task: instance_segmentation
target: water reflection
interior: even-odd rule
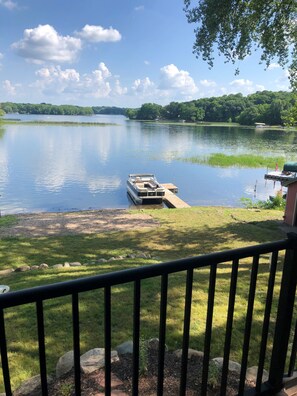
[[[190,156],[205,156],[211,153],[223,152],[227,154],[242,153],[255,153],[265,155],[284,155],[289,160],[295,155],[297,142],[295,134],[281,131],[265,131],[259,133],[256,129],[244,129],[225,127],[189,127],[182,125],[162,125],[155,123],[143,123],[126,121],[124,117],[96,116],[96,120],[103,122],[112,122],[116,125],[96,126],[89,126],[7,125],[0,139],[0,192],[2,209],[5,213],[39,211],[74,210],[93,208],[124,208],[132,206],[126,195],[126,181],[128,173],[139,173],[148,172],[156,174],[160,182],[172,182],[178,186],[180,197],[191,205],[224,205],[239,206],[241,197],[254,197],[255,184],[257,198],[264,199],[280,188],[264,181],[265,169],[216,168],[179,161]],[[82,117],[59,117],[58,119],[80,120]],[[94,117],[83,117],[84,122],[94,121]],[[34,116],[25,116],[27,120]],[[45,116],[38,116],[39,120]],[[52,115],[50,119],[57,119]]]

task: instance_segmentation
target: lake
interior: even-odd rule
[[[66,116],[7,115],[6,117],[28,120],[91,122],[114,123],[114,125],[96,126],[37,125],[13,124],[0,126],[0,209],[2,214],[48,211],[65,211],[110,208],[127,208],[133,206],[126,192],[126,181],[129,173],[154,173],[160,182],[175,184],[179,189],[178,195],[190,205],[241,206],[240,198],[266,199],[280,189],[280,185],[263,179],[266,169],[232,168],[213,167],[186,162],[181,159],[196,156],[206,156],[212,153],[236,154],[249,153],[271,156],[282,155],[289,159],[293,159],[297,148],[297,133],[280,131],[270,131],[263,129],[224,127],[212,127],[177,125],[167,125],[130,121],[121,116],[92,116],[88,117]]]

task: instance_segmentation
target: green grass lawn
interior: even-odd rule
[[[0,270],[21,265],[38,265],[44,262],[51,266],[58,263],[77,261],[88,264],[81,267],[41,270],[34,270],[22,273],[13,273],[2,278],[1,283],[9,285],[12,290],[16,290],[104,273],[223,250],[236,248],[285,238],[285,234],[279,228],[283,213],[278,211],[238,209],[215,207],[194,207],[189,209],[161,210],[147,210],[143,211],[159,221],[160,226],[149,229],[114,232],[86,235],[31,238],[2,238],[0,245]],[[21,381],[39,373],[37,354],[38,348],[34,305],[30,304],[5,310],[6,327],[12,383],[15,388]],[[45,301],[45,323],[46,347],[48,371],[53,373],[58,358],[72,348],[71,300],[69,296],[57,299]],[[79,299],[80,309],[81,353],[96,347],[103,347],[103,290],[80,293]],[[132,338],[133,287],[129,283],[112,288],[112,346]],[[169,276],[168,311],[166,343],[170,349],[181,348],[185,286],[185,272]],[[211,353],[212,357],[222,356],[230,279],[231,263],[226,263],[219,266],[216,287],[214,322]],[[203,350],[207,301],[209,268],[194,271],[194,281],[190,347]],[[141,303],[141,337],[145,339],[158,336],[159,307],[160,297],[160,279],[149,279],[142,282]],[[240,361],[251,264],[250,259],[240,263],[233,331],[231,359]],[[259,347],[269,268],[269,256],[261,257],[254,312],[254,322],[251,342],[250,365],[256,364],[255,357]],[[149,252],[153,258],[149,259],[131,259],[117,260],[99,264],[89,264],[95,260],[101,258],[109,258],[136,252]],[[0,226],[9,220],[12,226],[16,220],[13,216],[0,218]],[[281,273],[277,272],[276,297]],[[0,393],[4,389],[0,381]]]

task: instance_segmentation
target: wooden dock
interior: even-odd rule
[[[164,201],[168,207],[173,208],[188,208],[191,206],[184,202],[183,200],[176,196],[177,191],[178,193],[178,188],[174,185],[171,183],[161,183],[162,187],[164,187],[165,191]]]

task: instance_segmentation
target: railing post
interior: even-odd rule
[[[293,233],[288,233],[288,239],[292,241],[292,244],[286,251],[283,269],[283,274],[282,279],[275,330],[273,345],[269,375],[268,384],[271,394],[275,394],[276,392],[280,392],[283,387],[283,380],[287,355],[288,344],[290,335],[295,296],[296,289],[297,269],[297,234]]]

